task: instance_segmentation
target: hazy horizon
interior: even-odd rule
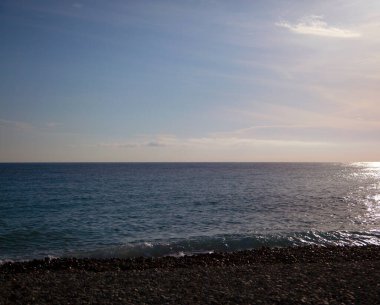
[[[168,1],[31,1],[6,0],[0,3],[0,162],[334,162],[379,161],[380,141],[380,1],[320,1],[313,3],[298,1],[220,1],[210,0]]]

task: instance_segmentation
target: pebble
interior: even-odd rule
[[[309,247],[273,249],[265,248],[249,251],[190,256],[178,258],[167,257],[159,258],[111,259],[105,260],[66,258],[37,260],[19,263],[6,263],[0,266],[0,304],[192,304],[372,304],[380,304],[380,247],[375,246],[359,247]]]

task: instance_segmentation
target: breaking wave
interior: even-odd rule
[[[333,232],[323,232],[310,231],[288,234],[254,235],[249,236],[237,235],[206,237],[200,237],[183,240],[160,241],[131,243],[88,251],[78,251],[66,253],[64,256],[87,257],[94,258],[127,258],[143,256],[145,257],[178,256],[191,255],[203,253],[224,252],[229,252],[242,250],[255,249],[262,247],[288,247],[313,245],[318,246],[353,246],[380,245],[380,231],[360,232],[337,231]]]

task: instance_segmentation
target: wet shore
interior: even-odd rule
[[[292,302],[300,304],[380,304],[380,246],[364,246],[362,247],[328,247],[262,248],[258,250],[188,256],[177,258],[172,257],[98,260],[94,259],[77,259],[73,258],[37,260],[26,262],[0,264],[0,304],[162,304],[288,304]]]

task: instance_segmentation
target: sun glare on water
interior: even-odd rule
[[[356,162],[352,163],[353,166],[368,167],[366,168],[379,169],[380,171],[380,162]]]
[[[371,224],[372,229],[379,229],[380,213],[380,162],[356,162],[349,165],[358,168],[351,175],[352,179],[362,186],[353,192],[347,197],[356,207],[353,210],[355,220],[363,224]]]
[[[365,173],[369,174],[374,177],[380,177],[380,162],[357,162],[350,164],[357,167],[361,167],[364,171]]]

